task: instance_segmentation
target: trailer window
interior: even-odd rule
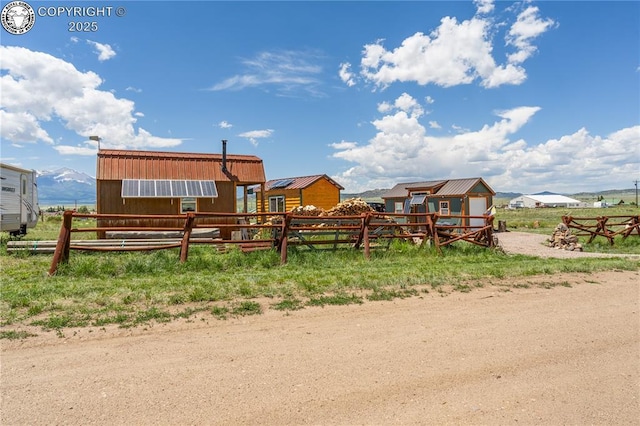
[[[22,175],[21,178],[22,195],[25,196],[26,196],[27,192],[27,180],[26,176]]]

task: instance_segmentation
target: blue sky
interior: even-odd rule
[[[17,36],[1,29],[1,162],[42,170],[69,167],[95,176],[97,146],[88,136],[99,135],[104,148],[220,153],[222,139],[228,139],[228,152],[262,157],[268,179],[327,173],[351,192],[390,187],[399,182],[481,176],[497,191],[536,192],[545,190],[568,193],[628,188],[640,177],[640,1],[621,2],[361,1],[341,1],[56,2],[29,2],[36,16],[32,30]],[[53,8],[62,7],[110,7],[110,16],[73,16]],[[85,22],[96,31],[68,31],[77,23]],[[116,8],[124,7],[125,16],[116,17]]]

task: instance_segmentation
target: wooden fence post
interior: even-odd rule
[[[290,212],[285,215],[283,219],[283,223],[281,233],[281,237],[279,245],[279,248],[281,256],[281,265],[288,263],[287,262],[287,241],[288,239],[287,235],[289,231],[289,227],[291,220],[291,214]]]
[[[372,217],[371,213],[365,213],[365,217],[363,219],[363,233],[364,255],[366,260],[370,259],[370,249],[369,228],[369,224]]]
[[[640,235],[640,216],[631,216],[631,217],[625,231],[623,233],[623,240],[624,240],[635,230],[638,235]]]
[[[183,231],[183,236],[181,244],[180,253],[180,262],[182,263],[186,262],[188,256],[189,246],[189,242],[192,231],[193,225],[195,218],[195,214],[192,212],[188,212]]]
[[[58,265],[62,262],[67,262],[69,258],[70,237],[72,221],[73,211],[68,210],[63,213],[63,219],[52,262],[48,275],[51,276],[57,272]]]
[[[437,224],[438,217],[437,213],[432,213],[427,215],[427,228],[431,238],[438,253],[441,253],[440,243],[436,224]]]

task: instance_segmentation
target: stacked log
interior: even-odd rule
[[[578,241],[578,237],[571,234],[571,230],[563,223],[559,223],[556,227],[551,237],[548,241],[549,243],[549,247],[571,251],[583,251],[582,245]]]
[[[324,209],[316,207],[312,205],[308,205],[306,206],[298,206],[292,209],[291,212],[293,215],[302,216],[321,216],[325,214]]]
[[[291,211],[292,214],[298,216],[320,217],[331,216],[329,217],[350,216],[358,216],[364,213],[375,211],[367,202],[360,198],[350,198],[338,204],[327,211],[321,208],[316,207],[312,205],[300,206],[295,207]],[[269,216],[265,224],[278,224],[282,223],[282,216]],[[319,224],[315,226],[324,226],[324,224]]]
[[[344,201],[327,211],[324,215],[329,216],[356,216],[360,214],[370,212],[376,211],[368,205],[367,202],[360,198],[352,198]]]

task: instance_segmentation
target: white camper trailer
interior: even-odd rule
[[[38,196],[36,178],[36,172],[33,170],[28,170],[5,164],[0,164],[0,179],[1,183],[0,202],[0,231],[7,232],[14,236],[27,234],[27,228],[32,228],[36,226],[40,213],[38,202]]]

